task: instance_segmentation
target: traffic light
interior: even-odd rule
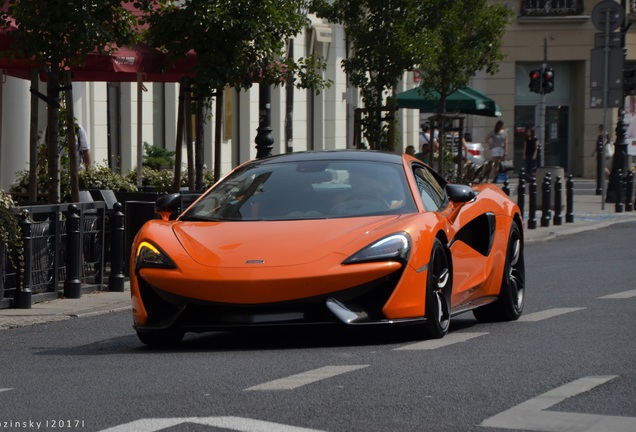
[[[636,95],[636,69],[623,69],[623,91],[625,95]]]
[[[543,71],[543,80],[542,85],[543,85],[542,89],[544,94],[550,93],[555,90],[554,89],[554,72],[552,68],[544,68]]]
[[[531,92],[536,93],[541,93],[541,71],[539,70],[532,70],[529,75],[530,77],[530,81],[529,88]]]

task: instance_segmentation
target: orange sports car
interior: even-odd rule
[[[245,327],[335,323],[350,326],[372,324],[419,324],[425,337],[440,338],[447,333],[452,316],[469,311],[480,321],[515,320],[523,313],[525,282],[522,218],[518,206],[494,184],[472,186],[449,184],[425,164],[408,155],[356,150],[291,153],[247,162],[234,169],[174,219],[182,202],[179,194],[167,195],[156,202],[156,211],[162,218],[148,221],[137,234],[132,247],[130,274],[134,327],[141,342],[153,346],[173,346],[182,340],[184,333],[236,329]]]

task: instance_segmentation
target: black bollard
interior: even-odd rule
[[[533,176],[529,188],[529,210],[528,225],[528,229],[537,229],[536,212],[536,199],[537,189],[536,178]]]
[[[550,196],[551,198],[551,184],[550,175],[549,173],[545,175],[544,180],[542,184],[542,215],[540,223],[541,227],[547,227],[550,225],[551,215],[550,205],[551,203]]]
[[[620,213],[624,211],[624,206],[622,197],[622,193],[624,186],[623,174],[621,169],[617,169],[615,193],[616,197],[615,202],[615,212]]]
[[[17,286],[14,295],[13,307],[17,309],[31,309],[32,303],[32,254],[33,250],[32,239],[32,223],[30,219],[28,210],[24,210],[21,216],[19,223],[21,231],[21,237],[23,245],[23,249],[22,253],[23,259],[21,263],[16,262],[15,265]]]
[[[78,206],[74,204],[70,204],[67,211],[66,230],[67,253],[66,262],[66,279],[64,285],[64,296],[68,298],[81,298],[81,287],[82,283],[80,279],[80,271],[81,267],[80,258],[80,247],[81,239],[80,224],[81,220]]]
[[[573,197],[574,199],[574,187],[573,176],[570,174],[566,183],[566,198],[567,202],[566,215],[566,223],[574,223],[573,203],[574,205]]]
[[[510,191],[509,182],[506,178],[506,180],[504,180],[502,189],[504,193],[508,196],[510,196]]]
[[[634,211],[634,202],[632,198],[634,193],[634,173],[630,170],[626,177],[626,188],[625,211]]]
[[[123,272],[124,268],[124,215],[122,211],[123,207],[121,203],[117,202],[113,205],[113,213],[110,218],[111,230],[111,269],[109,279],[109,291],[116,292],[123,292],[125,277]]]
[[[518,196],[517,203],[521,213],[522,219],[524,215],[525,202],[526,188],[525,174],[523,177],[520,176],[518,188]]]
[[[563,186],[561,177],[557,175],[556,180],[554,187],[555,203],[555,211],[553,219],[553,225],[562,225],[563,221],[562,210],[562,192]]]

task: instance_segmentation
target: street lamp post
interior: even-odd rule
[[[612,168],[608,185],[608,190],[606,202],[615,202],[615,208],[616,212],[623,212],[623,203],[617,198],[623,195],[617,189],[623,187],[622,177],[627,171],[627,155],[628,147],[625,140],[626,130],[626,126],[624,121],[625,107],[625,95],[623,94],[618,112],[618,116],[617,125],[615,131],[616,135],[615,150],[612,162]],[[624,65],[627,53],[626,44],[626,35],[630,25],[627,21],[627,17],[626,0],[621,0],[621,6],[625,13],[625,17],[621,26],[621,46],[623,54]]]
[[[271,117],[271,86],[262,82],[259,85],[259,125],[255,139],[257,153],[256,158],[259,159],[265,158],[271,156],[274,140],[272,136]]]

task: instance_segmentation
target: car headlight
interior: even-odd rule
[[[344,261],[343,264],[350,264],[364,262],[393,260],[406,261],[410,252],[410,246],[411,242],[410,237],[407,233],[396,233],[379,240],[355,253]]]
[[[176,266],[164,252],[149,242],[144,241],[139,244],[136,253],[136,269],[145,267],[162,268],[176,268]]]

